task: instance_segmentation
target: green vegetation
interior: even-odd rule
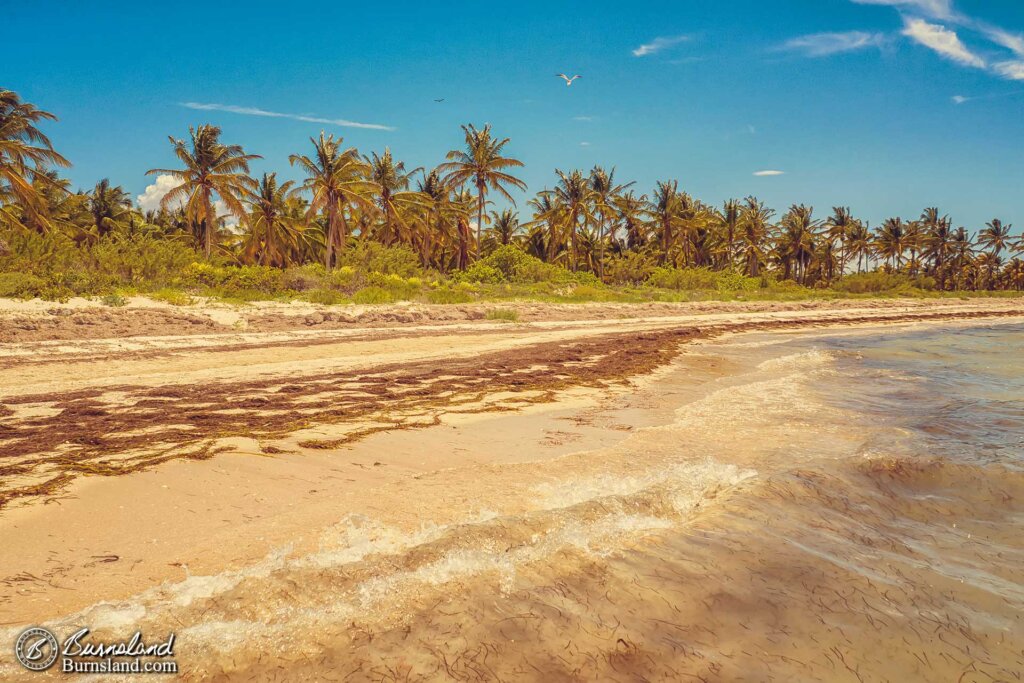
[[[677,181],[659,181],[649,196],[615,180],[614,169],[556,171],[554,188],[542,190],[529,200],[530,219],[521,221],[511,191],[526,188],[512,173],[523,164],[505,153],[510,141],[469,125],[463,127],[463,145],[432,170],[409,169],[388,150],[364,155],[329,135],[311,139],[311,154],[288,157],[304,181],[279,181],[274,172],[251,178],[249,162],[260,157],[221,141],[221,129],[206,124],[190,129],[188,139],[170,139],[179,167],[149,171],[172,183],[158,211],[140,212],[123,189],[104,179],[89,191],[73,191],[57,171],[69,165],[37,126],[56,117],[20,100],[16,93],[0,89],[0,296],[63,299],[73,296],[99,296],[109,306],[123,305],[126,295],[139,293],[180,306],[199,296],[242,302],[264,299],[300,299],[323,304],[381,304],[402,301],[449,303],[525,298],[553,301],[667,301],[717,299],[794,299],[814,297],[981,295],[1024,291],[1024,237],[1014,239],[1011,226],[996,218],[973,233],[930,207],[917,220],[888,219],[874,232],[844,207],[836,207],[826,219],[815,218],[813,208],[795,204],[779,217],[754,196],[713,207],[680,190]],[[488,211],[493,196],[512,207]]]
[[[519,318],[518,314],[516,311],[509,309],[491,309],[486,315],[487,320],[503,321],[508,322],[517,322]]]

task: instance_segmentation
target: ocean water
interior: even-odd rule
[[[676,408],[671,422],[636,431],[615,447],[568,456],[552,464],[495,469],[522,502],[513,509],[482,498],[479,515],[459,523],[399,532],[367,517],[348,516],[326,535],[320,552],[298,557],[283,549],[256,566],[161,586],[123,603],[98,605],[49,625],[62,632],[83,623],[100,633],[176,631],[183,677],[196,680],[373,680],[1018,681],[1024,667],[1024,324],[972,324],[736,337],[692,350],[676,372],[681,383],[694,362],[713,359],[734,369]]]

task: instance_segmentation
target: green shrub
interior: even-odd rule
[[[353,299],[354,303],[359,304],[384,304],[393,303],[399,299],[391,292],[381,287],[375,286],[369,286],[355,292]]]
[[[310,291],[305,294],[305,299],[312,303],[327,305],[334,305],[346,302],[346,296],[337,290],[318,288]]]
[[[492,309],[487,312],[485,318],[489,320],[512,322],[518,321],[519,316],[517,311],[509,309]]]
[[[421,270],[418,257],[411,249],[403,245],[393,246],[385,246],[376,242],[358,242],[356,246],[338,255],[338,265],[345,266],[351,266],[355,271],[383,273],[387,275],[392,274],[407,278],[413,276],[421,274]]]
[[[706,268],[687,268],[681,269],[665,267],[656,267],[645,282],[649,286],[667,289],[686,291],[697,290],[712,290],[716,289],[717,278],[714,272]]]
[[[111,293],[102,296],[100,300],[103,305],[111,307],[121,307],[127,305],[127,300],[121,295],[117,293]]]
[[[0,297],[17,298],[35,298],[46,288],[46,281],[35,275],[27,273],[8,272],[10,273],[0,273]]]
[[[285,270],[282,276],[282,286],[287,289],[300,292],[310,291],[318,288],[322,286],[326,278],[326,270],[322,264],[307,264],[302,266],[289,268]]]
[[[856,294],[890,292],[897,290],[913,288],[930,291],[936,289],[936,281],[932,278],[919,275],[915,277],[896,273],[887,273],[883,271],[874,271],[870,272],[847,275],[842,278],[833,285],[833,290]]]
[[[487,284],[496,284],[508,281],[500,270],[482,260],[474,263],[467,268],[468,269],[457,276],[460,279],[469,282],[473,282]]]
[[[654,261],[649,255],[638,252],[628,252],[623,255],[609,259],[606,264],[605,275],[609,282],[620,285],[639,285],[649,278],[654,269]]]
[[[176,289],[168,288],[161,288],[147,295],[153,300],[160,301],[177,306],[182,306],[191,305],[193,302],[193,298],[186,293]]]
[[[451,289],[446,287],[430,291],[427,295],[427,299],[430,303],[439,304],[456,304],[467,303],[473,301],[472,295],[466,291],[457,289]]]

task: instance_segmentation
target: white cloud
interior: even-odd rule
[[[962,65],[978,68],[986,68],[985,60],[971,52],[962,42],[956,33],[940,25],[932,24],[920,19],[906,19],[903,35]]]
[[[759,177],[767,177],[780,176],[785,174],[785,172],[780,170],[762,170],[754,173],[753,175]]]
[[[982,24],[980,29],[991,41],[1014,52],[1017,56],[1024,57],[1024,35],[1020,34],[1012,33],[1001,28]]]
[[[165,195],[180,183],[171,175],[163,174],[157,176],[154,183],[147,186],[144,192],[136,197],[137,204],[142,212],[155,211],[160,208],[160,203]]]
[[[676,35],[678,36],[658,37],[647,43],[641,45],[632,51],[633,56],[640,57],[650,55],[683,42],[687,41],[691,38],[686,35]]]
[[[958,105],[961,105],[971,100],[971,98],[959,95],[956,95],[951,98],[954,103]]]
[[[884,42],[884,35],[879,33],[870,33],[859,31],[850,31],[846,32],[829,32],[806,35],[791,39],[781,46],[782,50],[800,51],[811,57],[819,57],[877,47],[881,46]]]
[[[167,174],[161,174],[156,177],[155,182],[147,186],[142,194],[138,195],[136,199],[139,209],[144,212],[159,210],[161,202],[165,195],[181,183],[174,176]],[[214,204],[214,210],[218,217],[227,218],[226,225],[230,228],[237,225],[237,219],[229,210],[226,204],[220,199],[215,199]],[[178,207],[183,206],[184,202],[179,202]]]
[[[995,63],[992,68],[1000,76],[1009,80],[1024,80],[1024,61],[1020,60],[1011,60]]]
[[[579,143],[581,147],[587,147],[591,146],[591,143],[587,141],[584,141]]]
[[[283,113],[270,111],[252,107],[211,103],[184,102],[179,105],[194,110],[215,111],[220,111],[243,115],[277,118],[283,118],[306,122],[320,123],[344,127],[394,131],[394,127],[381,124],[356,122],[344,119],[332,119],[312,116]]]
[[[594,121],[594,116],[576,116],[572,118],[575,121],[586,122],[590,122]]]
[[[913,11],[935,19],[952,20],[958,17],[957,13],[953,10],[952,0],[852,0],[855,4],[870,5],[881,5],[894,7],[901,10]]]

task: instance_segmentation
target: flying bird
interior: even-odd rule
[[[570,78],[563,73],[556,74],[556,76],[565,80],[567,87],[572,85],[573,81],[582,77],[579,75],[575,75]]]
[[[440,98],[438,99],[434,99],[435,102],[439,103],[444,101],[446,99],[444,98]]]

